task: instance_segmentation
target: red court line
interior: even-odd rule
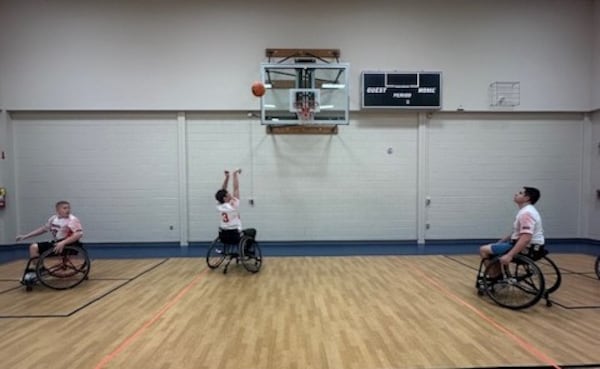
[[[191,288],[195,286],[201,279],[208,269],[206,269],[198,275],[175,296],[169,301],[149,320],[139,328],[131,335],[123,341],[110,353],[103,358],[93,369],[99,369],[103,368],[121,352],[129,346],[169,310],[187,294]]]
[[[487,322],[502,332],[529,353],[546,364],[557,369],[561,368],[557,362],[530,343],[524,339],[515,334],[498,322],[461,298],[432,278],[427,276],[421,269],[413,265],[409,266],[432,285],[446,295],[460,304],[466,307]]]

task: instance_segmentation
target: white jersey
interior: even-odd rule
[[[519,210],[516,216],[515,222],[513,224],[513,231],[511,238],[513,241],[518,239],[520,235],[524,233],[533,235],[530,244],[539,244],[541,245],[545,243],[543,232],[542,222],[540,214],[534,206],[529,204]]]
[[[56,215],[51,216],[48,221],[43,227],[52,234],[54,240],[61,240],[66,238],[70,236],[76,232],[82,231],[82,227],[80,222],[78,218],[71,214],[66,218],[61,218]]]
[[[233,199],[226,203],[221,204],[217,205],[217,209],[220,214],[220,228],[225,230],[229,230],[236,229],[240,231],[242,230],[242,226],[239,211],[240,200],[234,197]]]

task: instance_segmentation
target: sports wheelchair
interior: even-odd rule
[[[262,253],[259,245],[255,238],[256,234],[256,230],[252,229],[247,229],[241,232],[237,230],[220,230],[219,235],[213,242],[208,250],[206,257],[207,266],[211,269],[217,269],[226,259],[226,264],[222,273],[226,274],[231,261],[235,260],[237,265],[241,262],[245,269],[252,273],[256,273],[260,270],[262,263]]]
[[[486,267],[485,260],[481,261],[477,276],[476,287],[479,295],[487,294],[494,302],[503,307],[516,310],[531,307],[544,298],[548,307],[553,305],[549,295],[554,292],[560,287],[562,280],[560,271],[556,264],[547,256],[548,252],[543,245],[532,245],[516,256],[508,265],[500,265],[500,256],[491,257]],[[501,276],[494,278],[489,278],[490,270],[501,270]]]
[[[47,287],[57,290],[62,290],[75,287],[88,278],[91,263],[87,252],[81,243],[76,245],[67,245],[60,254],[56,254],[52,249],[47,250],[38,257],[30,258],[27,263],[21,282],[26,287],[26,291],[31,291],[34,285],[38,282]]]

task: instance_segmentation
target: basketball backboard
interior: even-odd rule
[[[304,59],[300,61],[296,60],[286,63],[261,63],[261,78],[267,90],[261,100],[261,123],[267,125],[313,125],[324,124],[328,125],[349,124],[348,64],[334,63],[330,64],[314,62]]]

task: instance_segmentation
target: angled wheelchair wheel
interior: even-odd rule
[[[561,272],[556,264],[551,259],[546,256],[542,258],[535,262],[540,269],[544,277],[545,285],[545,289],[546,294],[550,294],[556,291],[560,287],[562,280]]]
[[[221,242],[218,236],[213,242],[209,248],[206,257],[206,261],[209,268],[214,269],[218,268],[222,264],[225,259],[226,255],[226,249],[225,245]]]
[[[502,278],[495,280],[488,280],[489,272],[491,268],[498,268],[500,263],[499,258],[493,258],[487,267],[483,278],[484,282],[487,287],[485,290],[488,296],[500,306],[515,310],[528,308],[536,304],[543,296],[545,292],[545,286],[544,277],[538,266],[529,258],[521,255],[516,255],[508,265],[502,266]]]
[[[598,278],[600,279],[600,257],[599,255],[596,259],[595,264],[595,271]]]
[[[246,270],[253,273],[257,273],[260,269],[262,264],[262,252],[258,243],[254,240],[248,237],[243,237],[240,242],[240,246],[241,260],[243,265]]]
[[[86,250],[79,246],[65,246],[61,254],[55,254],[51,248],[41,255],[36,266],[36,272],[38,281],[45,286],[53,289],[60,290],[72,288],[80,284],[83,280],[87,279],[90,269],[90,260]]]

